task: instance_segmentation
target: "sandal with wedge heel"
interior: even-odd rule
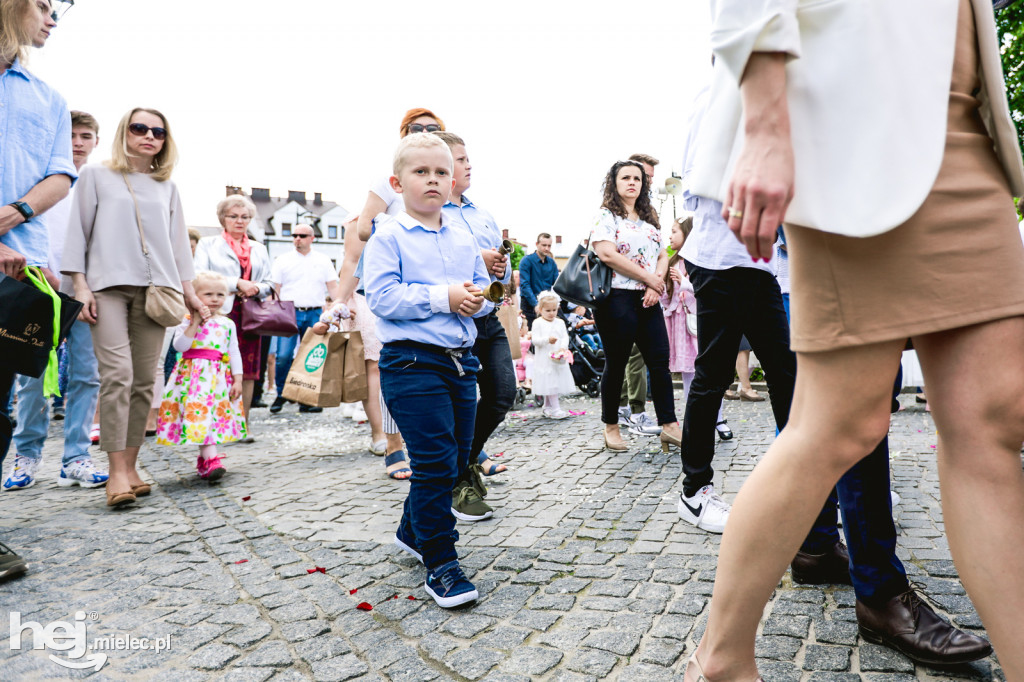
[[[689,658],[687,664],[687,670],[691,664],[694,666],[698,675],[696,682],[712,682],[704,674],[702,667],[696,657],[696,651]],[[763,678],[759,676],[752,682],[764,682]],[[684,678],[685,676],[685,670],[684,672]]]

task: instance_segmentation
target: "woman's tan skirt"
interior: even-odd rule
[[[1024,250],[1006,175],[978,113],[979,103],[974,94],[980,86],[974,18],[970,0],[961,0],[950,101],[945,155],[933,189],[915,215],[891,231],[869,238],[846,237],[789,224],[785,226],[790,259],[792,322],[791,345],[796,352],[815,352],[905,338],[1024,314]],[[850,201],[885,201],[882,197],[852,195]]]

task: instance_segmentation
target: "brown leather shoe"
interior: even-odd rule
[[[982,638],[959,630],[940,617],[912,588],[875,609],[870,608],[858,600],[856,604],[856,614],[861,635],[868,641],[893,648],[916,662],[928,665],[950,665],[973,661],[991,655],[993,650],[989,642]]]
[[[830,551],[822,554],[810,554],[799,551],[791,563],[793,581],[799,584],[852,584],[849,569],[849,556],[846,546],[841,542],[837,542]]]

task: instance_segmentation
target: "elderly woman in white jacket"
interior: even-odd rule
[[[1024,171],[1005,97],[991,0],[718,0],[713,2],[714,82],[691,192],[722,201],[729,226],[755,259],[770,259],[777,226],[784,221],[791,259],[792,346],[799,359],[791,419],[738,494],[725,529],[707,629],[686,670],[687,681],[755,680],[754,638],[763,608],[839,476],[881,442],[889,425],[889,393],[908,337],[919,354],[939,435],[937,452],[945,527],[956,566],[991,639],[1007,680],[1024,680],[1024,658],[1019,622],[1024,610],[1024,479],[1019,447],[1024,437],[1024,402],[1019,391],[991,391],[992,385],[1024,385],[1024,255],[1011,196],[1024,194]]]
[[[269,295],[273,286],[270,280],[271,265],[266,246],[248,237],[248,228],[256,214],[256,207],[246,196],[232,195],[221,200],[217,207],[217,216],[224,230],[220,235],[202,238],[195,251],[194,264],[197,271],[208,270],[226,276],[231,292],[221,309],[235,324],[239,332],[239,343],[243,366],[243,396],[245,416],[247,420],[252,400],[254,384],[259,375],[261,352],[261,336],[241,333],[241,306],[244,299]]]

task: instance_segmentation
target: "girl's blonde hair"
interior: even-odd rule
[[[547,290],[540,293],[537,297],[536,311],[539,314],[544,304],[548,302],[554,302],[557,308],[561,301],[560,297],[554,292],[550,290]]]
[[[204,270],[196,273],[193,280],[193,287],[197,292],[202,288],[206,289],[219,286],[228,294],[229,288],[226,278],[220,274],[209,270]]]
[[[131,156],[127,145],[128,127],[134,114],[141,112],[148,113],[160,118],[166,134],[162,149],[157,153],[152,162],[150,176],[155,180],[162,182],[170,179],[175,165],[178,160],[178,152],[167,119],[162,113],[155,109],[136,107],[127,113],[118,124],[113,143],[112,152],[112,158],[106,162],[107,166],[113,170],[124,173],[130,173],[135,171],[130,162]]]
[[[32,6],[32,0],[0,0],[0,62],[11,64],[17,59],[23,62],[27,54],[26,46],[31,41],[24,29],[26,15]]]

